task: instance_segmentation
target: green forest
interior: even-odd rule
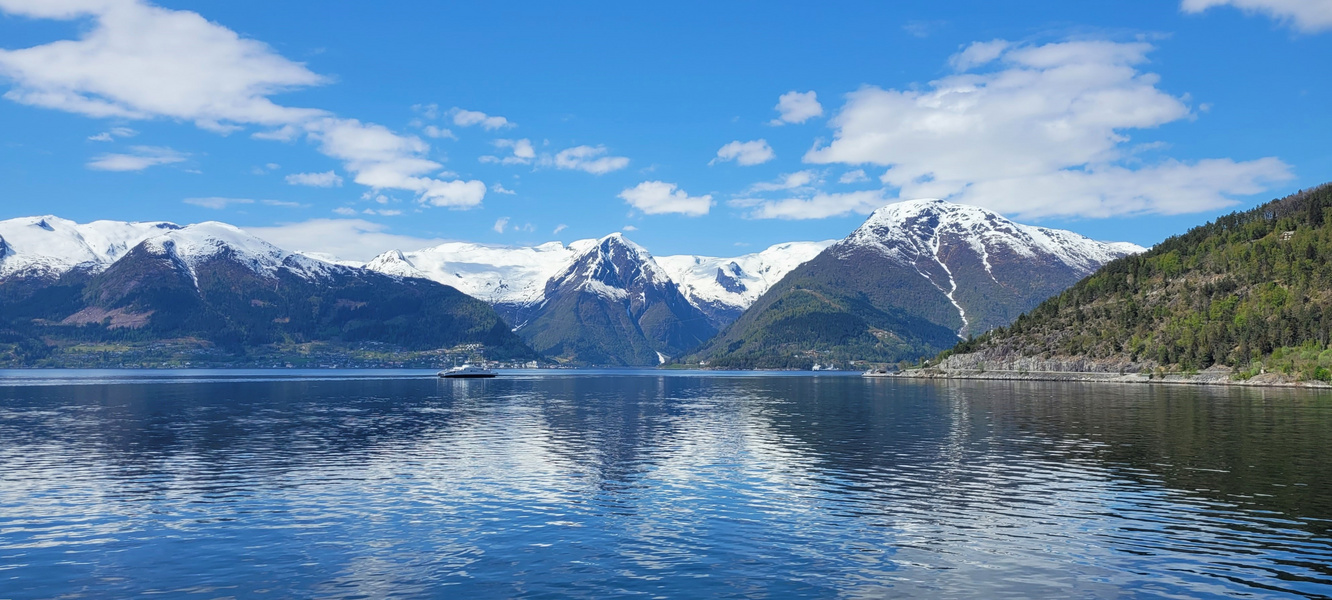
[[[1251,210],[1233,213],[1160,243],[1146,253],[1118,259],[1017,319],[1013,324],[961,343],[938,357],[1000,348],[1031,356],[1126,360],[1154,365],[1159,370],[1190,372],[1218,365],[1233,368],[1238,379],[1276,370],[1305,379],[1332,380],[1332,213],[1332,183],[1267,203]]]

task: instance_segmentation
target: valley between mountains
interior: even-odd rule
[[[671,363],[712,368],[859,368],[930,356],[1013,320],[1112,261],[1146,250],[1133,244],[1095,241],[1071,232],[1018,224],[986,209],[934,200],[917,200],[885,205],[843,240],[786,243],[740,257],[655,256],[622,235],[523,248],[454,242],[423,249],[393,249],[364,264],[277,247],[234,226],[213,222],[188,225],[103,221],[81,224],[51,216],[0,220],[0,366],[195,366],[220,365],[431,366],[458,358],[483,358],[514,364],[550,363],[583,366],[645,366]]]

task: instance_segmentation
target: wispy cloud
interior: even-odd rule
[[[343,178],[332,171],[317,173],[297,173],[288,175],[284,178],[288,184],[315,187],[340,187],[343,183]]]
[[[1197,14],[1217,6],[1232,6],[1248,13],[1261,13],[1292,26],[1296,29],[1308,33],[1332,30],[1332,0],[1183,0],[1180,7],[1183,12]]]
[[[89,141],[110,142],[118,138],[125,138],[132,137],[138,134],[138,131],[127,127],[115,127],[87,138]]]
[[[582,145],[563,150],[547,161],[558,169],[578,170],[597,175],[608,173],[625,168],[630,162],[629,158],[617,156],[607,156],[608,152],[607,147]]]
[[[87,167],[95,170],[124,172],[129,171],[140,171],[150,167],[184,162],[189,155],[167,147],[145,146],[134,146],[129,149],[131,153],[110,153],[99,155],[87,163]]]
[[[210,209],[221,210],[233,205],[247,205],[256,203],[253,199],[239,198],[215,197],[202,197],[198,198],[187,198],[183,200],[184,203]]]

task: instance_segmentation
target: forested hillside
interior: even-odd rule
[[[1221,218],[1160,243],[1146,253],[1120,258],[1019,318],[1014,324],[960,344],[942,356],[950,366],[983,368],[1029,356],[1062,364],[1081,364],[1085,370],[1156,371],[1195,371],[1218,365],[1234,368],[1239,379],[1265,371],[1278,371],[1307,379],[1332,379],[1332,229],[1332,183]]]

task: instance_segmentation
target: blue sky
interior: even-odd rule
[[[516,244],[594,237],[621,230],[656,253],[741,254],[783,241],[842,238],[875,207],[901,198],[938,197],[987,206],[1019,220],[1148,245],[1207,219],[1331,179],[1332,0],[1212,0],[1093,2],[696,3],[176,2],[121,0],[0,0],[0,218],[50,213],[73,219],[227,221],[250,229],[286,246],[364,258],[395,246],[408,249],[444,239]]]

